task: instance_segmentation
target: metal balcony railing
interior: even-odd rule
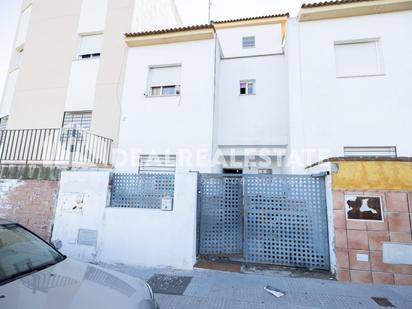
[[[107,166],[111,164],[112,139],[100,136],[81,129],[73,128],[39,129],[26,129],[0,130],[0,164],[40,164],[44,165],[65,164],[71,166],[74,164],[89,165]]]

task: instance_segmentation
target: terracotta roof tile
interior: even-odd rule
[[[212,29],[214,28],[212,24],[205,24],[201,25],[196,25],[184,27],[171,28],[165,29],[156,30],[139,32],[130,33],[126,33],[124,37],[133,37],[151,35],[163,34],[167,33],[180,32],[195,30],[208,29]]]
[[[250,17],[235,19],[226,20],[216,21],[212,21],[212,24],[216,24],[227,23],[243,21],[255,20],[268,18],[281,17],[289,17],[289,13],[283,13],[285,14],[280,14],[268,15],[262,16]]]
[[[301,8],[313,8],[320,7],[337,5],[346,4],[364,2],[368,2],[375,1],[377,0],[339,0],[335,1],[329,1],[313,3],[306,3],[302,4]]]
[[[270,15],[263,16],[251,17],[228,20],[213,21],[209,24],[195,25],[191,26],[171,28],[156,30],[147,31],[130,33],[126,33],[124,37],[133,37],[151,35],[163,34],[168,33],[188,31],[194,30],[207,29],[214,29],[214,24],[219,24],[235,22],[244,21],[256,20],[269,18],[280,17],[289,17],[289,13],[282,14]]]

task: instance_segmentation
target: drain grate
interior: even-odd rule
[[[166,294],[173,295],[182,295],[191,281],[192,277],[178,276],[171,275],[155,274],[148,281],[154,293]]]
[[[390,307],[395,308],[397,307],[393,305],[387,298],[383,297],[371,297],[379,306],[384,307]]]

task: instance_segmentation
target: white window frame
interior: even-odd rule
[[[173,67],[178,67],[182,70],[182,65],[180,64],[170,64],[168,65],[157,65],[149,66],[148,70],[147,79],[147,92],[146,96],[149,97],[159,97],[176,96],[180,96],[181,94],[181,83],[179,84],[174,85],[168,84],[162,85],[152,84],[151,79],[151,70],[156,69],[168,68]],[[173,93],[167,93],[166,94],[165,89],[166,89],[170,88],[174,90]],[[156,90],[157,88],[158,92],[156,95],[154,92],[155,88]]]
[[[342,74],[338,72],[337,65],[337,59],[335,58],[335,62],[336,78],[344,78],[363,77],[378,76],[385,75],[384,65],[383,60],[383,54],[382,49],[381,42],[380,38],[367,38],[363,39],[347,40],[334,41],[334,50],[338,46],[354,44],[371,43],[375,43],[378,69],[376,73],[354,74]],[[335,56],[336,58],[336,50],[335,52]]]
[[[396,158],[397,156],[397,150],[396,146],[344,146],[344,157],[373,157],[392,158]]]
[[[251,36],[243,36],[242,39],[242,48],[245,49],[255,48],[256,46],[256,37],[253,35],[249,35]],[[253,39],[253,45],[249,43],[249,41],[249,40],[252,41]],[[244,43],[248,43],[250,44],[246,44]]]
[[[156,97],[173,96],[177,96],[181,94],[180,91],[180,85],[166,85],[162,86],[150,86],[149,95],[151,97]],[[172,88],[174,89],[174,93],[170,94],[171,93],[165,93],[164,89],[169,89],[167,88]],[[159,90],[159,94],[154,94],[154,90],[157,89]]]
[[[102,46],[101,44],[100,49],[98,53],[82,54],[81,55],[82,43],[83,39],[87,37],[97,36],[101,36],[102,43],[103,45],[103,32],[97,32],[95,33],[91,33],[79,34],[78,37],[78,44],[75,57],[75,60],[87,60],[99,58],[101,57],[101,52]]]
[[[169,154],[165,155],[153,154],[141,154],[139,157],[138,174],[172,174],[176,173],[177,159],[176,155]]]
[[[239,83],[239,95],[243,96],[252,95],[256,95],[256,80],[252,79],[250,80],[241,80]],[[242,84],[246,84],[245,93],[241,93],[242,89]],[[249,90],[249,85],[253,85],[252,86],[253,91],[251,93]]]
[[[62,129],[63,129],[61,138],[63,143],[64,142],[68,143],[70,130],[74,129],[74,124],[76,124],[76,139],[80,141],[80,139],[84,141],[87,137],[87,133],[86,135],[85,132],[90,132],[91,128],[91,123],[93,114],[92,111],[65,111],[63,116],[62,125]],[[66,119],[69,115],[72,119],[76,115],[81,116],[81,121],[79,125],[77,122],[70,122],[65,124]],[[84,120],[86,120],[86,125],[84,125]],[[87,120],[88,116],[91,119]]]

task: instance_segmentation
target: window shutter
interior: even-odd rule
[[[380,47],[378,39],[373,41],[349,42],[340,43],[342,42],[335,42],[335,50],[336,72],[337,76],[339,77],[360,76],[382,74],[383,70],[382,60],[380,56]]]
[[[80,44],[78,56],[96,54],[100,54],[102,45],[103,35],[100,34],[96,35],[80,36]]]
[[[180,85],[181,83],[180,77],[181,73],[181,66],[169,66],[165,67],[160,67],[150,68],[149,75],[150,73],[150,86],[163,86]]]
[[[145,174],[150,173],[175,173],[176,167],[176,155],[141,155],[139,159],[139,173]]]
[[[397,157],[397,153],[396,146],[375,146],[377,147],[371,146],[348,146],[344,147],[344,156],[347,157],[390,157],[392,158]]]

